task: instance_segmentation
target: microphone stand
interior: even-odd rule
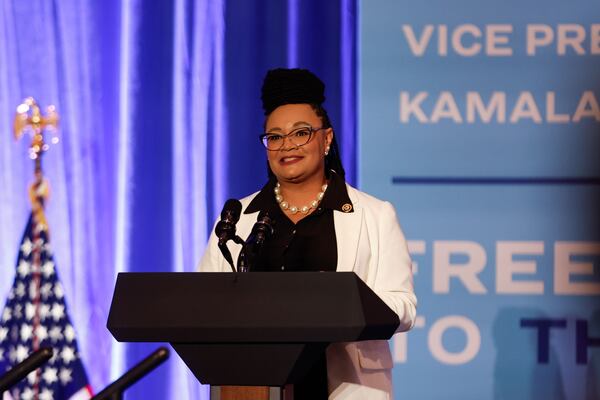
[[[222,243],[224,244],[218,244],[218,246],[222,254],[230,266],[232,270],[232,272],[236,273],[236,270],[233,264],[233,260],[230,252],[228,248],[226,243]]]
[[[250,264],[246,250],[246,246],[244,245],[238,257],[237,264],[237,269],[239,273],[243,273],[251,271],[250,270]]]
[[[234,242],[241,245],[242,248],[238,256],[237,263],[237,272],[245,273],[250,271],[250,263],[247,255],[248,243],[243,240],[243,239],[236,235]]]
[[[166,347],[161,347],[137,364],[118,379],[92,398],[91,400],[122,400],[124,391],[128,388],[168,359],[169,355],[169,351]]]
[[[51,358],[53,354],[53,348],[43,347],[33,353],[24,360],[15,366],[0,378],[0,395],[24,378],[31,372],[37,369]]]

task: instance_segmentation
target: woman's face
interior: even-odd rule
[[[267,150],[267,156],[270,167],[279,182],[303,182],[313,178],[324,180],[324,160],[326,148],[330,145],[333,138],[333,130],[330,128],[313,132],[311,139],[306,145],[297,147],[288,136],[280,150],[272,151]],[[321,118],[317,115],[309,104],[288,104],[276,108],[268,117],[266,121],[266,132],[284,135],[296,129],[303,127],[322,128]]]

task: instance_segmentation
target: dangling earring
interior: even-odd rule
[[[326,148],[324,153],[326,157],[328,155],[330,148],[329,144]]]

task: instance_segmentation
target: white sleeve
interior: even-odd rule
[[[379,227],[378,260],[377,271],[374,290],[389,307],[399,315],[400,323],[397,332],[407,331],[413,327],[416,317],[417,300],[414,290],[412,267],[412,262],[409,255],[407,243],[399,224],[394,207],[388,202],[384,202],[378,223]]]

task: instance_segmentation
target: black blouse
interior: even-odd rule
[[[345,212],[353,212],[353,207],[348,195],[345,181],[332,171],[326,192],[318,208],[312,213],[295,224],[284,214],[275,199],[274,189],[276,185],[276,180],[272,179],[265,185],[244,211],[247,214],[265,210],[274,221],[274,233],[270,240],[263,245],[261,253],[256,258],[252,271],[335,271],[337,267],[337,245],[333,214],[334,210]],[[309,400],[327,399],[327,370],[325,354],[316,363],[301,382],[294,384],[294,399],[298,400],[311,399]]]
[[[269,181],[247,207],[243,213],[247,214],[265,210],[274,221],[274,234],[269,241],[265,243],[253,266],[253,271],[335,271],[337,266],[337,244],[333,216],[333,211],[353,212],[352,204],[349,198],[344,180],[335,173],[331,173],[329,184],[322,201],[315,211],[295,224],[282,211],[275,199],[274,189],[276,184],[275,178]]]

